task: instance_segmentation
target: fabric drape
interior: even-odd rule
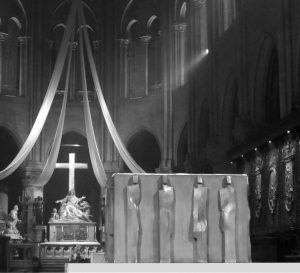
[[[91,46],[88,35],[85,19],[81,3],[78,5],[79,19],[79,24],[83,26],[82,28],[89,62],[95,88],[100,106],[109,131],[114,142],[122,158],[130,170],[134,173],[145,173],[143,169],[138,165],[128,152],[122,141],[119,136],[113,122],[106,104],[103,95],[99,80],[97,73],[95,64],[92,53]]]
[[[89,152],[91,159],[92,167],[97,180],[101,187],[105,187],[107,179],[105,171],[102,163],[97,144],[92,121],[89,104],[87,90],[86,75],[85,71],[84,50],[84,46],[82,36],[82,30],[81,26],[79,31],[80,47],[80,52],[81,74],[81,78],[83,93],[83,97],[84,115],[86,130],[88,145]]]
[[[43,186],[48,182],[52,175],[54,171],[58,156],[60,148],[62,136],[64,125],[66,109],[67,104],[69,84],[72,55],[72,47],[74,40],[74,32],[73,32],[71,40],[70,47],[67,70],[65,85],[64,92],[62,107],[54,139],[48,158],[41,174],[37,181],[37,185]]]
[[[57,59],[51,79],[43,102],[33,126],[28,137],[19,152],[13,160],[5,169],[0,172],[0,180],[4,179],[16,170],[23,162],[26,158],[36,142],[43,128],[51,106],[57,89],[62,72],[66,57],[67,53],[68,46],[68,42],[70,39],[74,25],[77,5],[76,0],[72,5],[69,18],[68,19],[66,29],[64,34],[62,43],[60,47]]]

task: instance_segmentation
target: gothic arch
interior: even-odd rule
[[[232,131],[234,129],[235,121],[239,114],[239,101],[238,86],[237,81],[233,73],[231,72],[227,78],[224,95],[223,94],[223,99],[221,103],[222,107],[222,118],[221,127],[222,125],[221,131],[224,132],[224,139],[227,143],[231,143],[234,141]]]
[[[129,1],[124,10],[122,14],[120,26],[120,31],[122,36],[125,37],[128,24],[134,19],[140,22],[141,26],[141,36],[146,35],[147,31],[147,27],[148,19],[149,18],[154,14],[159,17],[160,16],[157,1],[136,0],[132,0],[130,1]],[[137,12],[135,11],[139,9],[135,9],[136,6],[139,6],[140,10],[144,11],[142,12]],[[140,8],[143,7],[142,9]]]
[[[62,136],[66,135],[70,133],[74,133],[73,132],[77,134],[83,136],[81,137],[86,138],[86,133],[76,128],[69,128],[66,130],[64,130]],[[48,155],[49,155],[51,147],[52,147],[53,141],[49,143],[46,151],[46,159]]]
[[[16,133],[14,132],[16,131],[14,127],[13,129],[9,124],[1,122],[0,125],[0,129],[5,131],[11,136],[18,147],[21,147],[23,142],[24,142],[20,136]]]
[[[174,10],[174,14],[175,22],[180,23],[182,23],[186,21],[187,13],[187,4],[185,0],[177,0],[175,1]]]
[[[63,1],[56,7],[51,16],[50,25],[50,36],[52,40],[53,38],[53,30],[56,26],[61,24],[65,25],[67,21],[67,17],[69,13],[70,5],[68,4],[72,1],[68,0],[64,0],[66,1]],[[86,22],[88,26],[88,29],[93,30],[92,33],[94,33],[94,37],[92,37],[93,40],[97,39],[97,35],[99,31],[97,18],[93,10],[86,2],[82,1],[83,9],[86,15],[85,18],[86,18]]]
[[[5,126],[0,126],[0,148],[1,152],[0,159],[0,170],[5,169],[12,161],[19,152],[20,146],[16,137],[12,130],[11,130]],[[22,166],[15,171],[7,177],[0,182],[0,184],[5,186],[7,190],[8,198],[8,209],[11,209],[14,205],[18,203],[18,198],[22,193],[22,175],[23,177],[22,170]]]
[[[3,63],[4,67],[3,80],[3,89],[6,94],[14,96],[18,95],[19,82],[18,75],[20,63],[19,56],[19,43],[18,39],[21,35],[22,26],[20,21],[15,17],[11,17],[7,23],[7,27],[8,37],[4,47],[4,58]]]
[[[258,50],[256,65],[255,70],[254,87],[254,91],[252,97],[252,111],[255,123],[264,123],[266,120],[266,112],[265,114],[266,107],[265,103],[267,98],[265,98],[267,89],[268,77],[270,63],[272,62],[272,56],[274,56],[274,50],[277,51],[274,41],[271,35],[265,33],[262,39],[262,41]]]
[[[2,7],[0,11],[0,16],[2,23],[2,31],[6,32],[8,25],[8,23],[11,18],[15,18],[22,27],[21,30],[21,34],[23,35],[27,35],[28,21],[27,13],[24,7],[24,6],[20,0],[6,0]]]
[[[155,172],[155,169],[159,167],[161,160],[161,150],[159,144],[156,137],[151,133],[147,130],[143,129],[140,129],[133,134],[128,140],[126,146],[129,152],[135,161],[147,172]],[[129,170],[124,163],[124,170],[128,172]]]

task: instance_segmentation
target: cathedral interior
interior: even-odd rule
[[[98,75],[106,103],[121,139],[129,152],[139,165],[148,173],[233,174],[248,174],[249,190],[251,253],[253,262],[300,262],[300,118],[300,70],[300,1],[294,0],[81,0]],[[0,166],[2,171],[14,158],[29,134],[42,103],[53,71],[66,26],[72,0],[0,0]],[[7,214],[24,196],[34,196],[39,191],[45,200],[43,222],[47,224],[55,200],[63,198],[67,192],[68,171],[56,169],[48,183],[41,189],[36,189],[35,182],[42,170],[51,148],[62,103],[67,72],[65,67],[52,105],[44,127],[34,147],[27,158],[15,172],[0,182],[0,220],[5,218]],[[79,35],[76,31],[72,48],[72,60],[69,78],[67,110],[60,149],[57,162],[68,162],[68,153],[76,153],[76,162],[83,162],[91,166],[83,116],[83,94],[80,80]],[[129,169],[120,156],[110,136],[97,101],[91,73],[87,66],[86,72],[88,96],[97,142],[105,170],[109,181],[114,173],[129,173]],[[89,167],[87,170],[76,170],[75,188],[78,196],[86,196],[92,206],[93,220],[98,223],[102,221],[100,195],[101,189]]]

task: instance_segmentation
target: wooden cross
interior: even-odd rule
[[[75,190],[75,184],[74,180],[75,176],[75,169],[88,169],[88,164],[84,163],[75,163],[75,153],[70,153],[69,156],[69,162],[67,163],[56,163],[56,168],[63,169],[69,169],[69,191],[73,189]]]

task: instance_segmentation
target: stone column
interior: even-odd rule
[[[29,37],[20,37],[18,38],[19,42],[19,90],[18,95],[20,96],[24,96],[26,95],[26,91],[28,78],[28,72],[27,74],[28,68],[28,43]]]
[[[7,187],[8,186],[3,183],[1,184],[0,185],[0,230],[5,227],[7,215],[8,213],[8,196],[7,191],[8,191]]]
[[[149,42],[151,38],[151,36],[142,36],[140,38],[144,46],[144,57],[145,55],[144,64],[145,64],[144,69],[144,74],[145,96],[148,96],[148,67],[148,50]]]
[[[1,32],[0,33],[0,95],[2,92],[2,81],[3,77],[2,76],[3,72],[1,71],[3,71],[3,67],[4,59],[3,54],[4,46],[4,42],[8,36],[8,34]]]
[[[33,211],[33,203],[35,198],[39,196],[43,198],[43,187],[35,185],[36,182],[41,173],[43,168],[42,164],[35,163],[31,162],[25,169],[26,174],[23,180],[23,185],[22,204],[24,208],[23,215],[24,213],[24,224],[25,232],[27,232],[29,238],[34,241],[35,239],[34,228],[36,225],[36,220]]]
[[[128,98],[128,62],[127,58],[129,41],[128,39],[119,39],[120,55],[120,79],[119,92],[121,97]]]
[[[185,45],[186,29],[187,25],[185,23],[181,24],[177,24],[173,27],[175,27],[175,54],[176,52],[175,59],[175,70],[176,68],[175,76],[176,86],[184,85],[185,81],[185,54],[186,50]]]

